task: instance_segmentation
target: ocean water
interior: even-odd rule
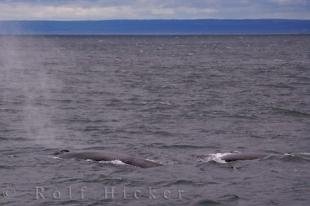
[[[0,36],[0,205],[8,205],[177,205],[309,205],[310,201],[310,49],[310,36],[275,36]],[[114,162],[103,163],[55,158],[52,154],[59,149],[79,150],[90,149],[113,151],[159,161],[163,166],[145,169]],[[212,161],[204,161],[199,157],[209,154],[224,153],[233,151],[267,153],[272,156],[258,160],[223,163]]]

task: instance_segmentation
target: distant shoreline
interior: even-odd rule
[[[310,36],[310,33],[299,33],[301,34],[295,33],[290,34],[288,33],[283,33],[275,34],[271,33],[265,34],[1,34],[0,32],[0,38],[3,37],[108,37],[160,37],[227,37],[231,36],[240,37],[264,37],[268,36],[273,37],[279,36],[278,37],[284,36],[282,37],[289,36]]]
[[[49,21],[51,20],[41,21],[36,20],[32,21],[28,20],[22,21],[0,21],[0,34],[11,35],[81,35],[151,35],[170,35],[226,35],[299,35],[310,34],[310,20],[268,19],[258,19],[238,20],[228,19],[224,20],[218,19],[192,19],[182,20],[178,19],[172,20],[159,20],[104,20],[76,21]]]

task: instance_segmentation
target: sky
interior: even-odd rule
[[[0,20],[95,20],[118,19],[207,19],[211,18],[220,19],[267,19],[271,18],[290,19],[310,19],[310,0],[0,0]]]

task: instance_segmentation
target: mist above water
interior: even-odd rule
[[[53,116],[57,113],[55,108],[50,102],[53,97],[53,93],[61,88],[61,82],[49,73],[49,69],[45,64],[47,56],[43,56],[44,50],[49,49],[51,53],[56,51],[52,44],[36,45],[32,38],[9,37],[0,39],[0,52],[1,74],[0,78],[1,84],[1,101],[12,103],[7,105],[13,105],[9,108],[1,107],[2,110],[10,111],[12,120],[7,122],[8,126],[14,128],[18,128],[19,132],[17,138],[29,140],[34,144],[43,145],[47,147],[57,147],[63,144],[60,139],[64,136],[64,128],[62,128],[53,121]]]

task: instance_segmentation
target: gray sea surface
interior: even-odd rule
[[[30,205],[182,205],[229,205],[258,206],[280,205],[309,206],[310,199],[310,36],[295,35],[291,36],[274,36],[0,36],[0,204],[9,206]],[[128,165],[56,158],[51,154],[59,149],[80,150],[103,150],[138,156],[160,162],[163,166],[144,169]],[[267,153],[272,155],[264,159],[226,163],[199,160],[201,155],[233,151]]]

